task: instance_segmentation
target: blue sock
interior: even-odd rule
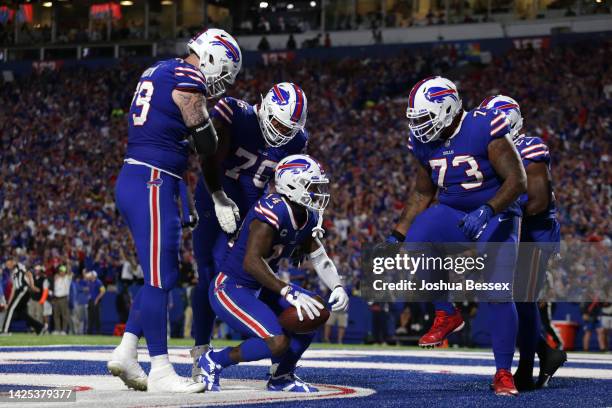
[[[264,339],[254,337],[246,340],[238,346],[240,350],[241,361],[245,362],[252,361],[258,361],[272,356],[271,350],[269,348]],[[213,361],[225,368],[226,367],[237,364],[230,357],[230,353],[233,347],[227,347],[217,352],[213,352],[209,355]]]
[[[210,353],[210,358],[216,363],[220,365],[224,368],[236,364],[230,357],[230,353],[233,347],[226,347],[218,351],[214,351]]]
[[[148,285],[144,285],[139,292],[141,296],[140,303],[140,308],[142,316],[140,320],[149,352],[150,357],[166,354],[168,353],[167,346],[167,332],[168,294],[165,290]]]
[[[313,339],[315,334],[311,333],[312,334],[296,334],[292,335],[289,346],[287,351],[278,362],[278,366],[275,373],[275,376],[283,375],[293,371],[295,368],[298,361],[310,345]]]
[[[216,316],[210,305],[209,298],[209,287],[213,278],[214,270],[211,266],[198,267],[198,283],[193,290],[192,295],[193,322],[192,331],[196,346],[201,345],[209,344],[211,339]]]
[[[433,302],[435,310],[437,311],[441,310],[447,313],[448,314],[454,314],[455,312],[455,308],[452,302],[444,302],[436,301],[438,302]]]
[[[126,331],[135,335],[138,337],[142,337],[143,333],[141,321],[141,306],[142,290],[139,290],[134,298],[131,306],[129,315],[128,320],[126,323]]]
[[[518,370],[528,375],[532,375],[535,356],[538,343],[540,336],[541,325],[539,311],[536,302],[518,302],[516,305],[518,316],[518,331],[517,344],[519,349],[520,355]]]
[[[510,370],[515,350],[518,327],[518,323],[517,310],[513,302],[505,302],[503,303],[489,303],[489,327],[491,335],[494,356],[497,370],[502,369]]]

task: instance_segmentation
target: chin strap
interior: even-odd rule
[[[324,211],[323,210],[319,210],[318,212],[319,216],[318,218],[317,225],[313,228],[312,233],[312,237],[319,239],[322,239],[324,235],[325,231],[322,227],[323,219],[323,215]]]

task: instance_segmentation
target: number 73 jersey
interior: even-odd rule
[[[420,163],[429,171],[433,184],[438,187],[438,198],[439,202],[461,211],[468,212],[475,210],[493,197],[499,189],[503,181],[498,176],[489,160],[488,149],[489,143],[496,139],[506,137],[510,131],[509,123],[502,111],[494,110],[475,109],[471,111],[464,113],[458,129],[453,136],[446,140],[438,140],[428,143],[421,143],[411,135],[408,147]],[[517,215],[521,215],[519,204],[515,202],[508,210]]]

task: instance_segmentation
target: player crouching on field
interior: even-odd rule
[[[298,246],[308,253],[317,274],[332,291],[329,301],[334,311],[345,311],[348,306],[348,297],[340,282],[336,268],[317,237],[320,230],[322,214],[329,201],[329,194],[325,192],[329,182],[317,161],[306,155],[291,155],[280,161],[275,170],[275,193],[264,196],[250,209],[239,232],[210,288],[210,303],[217,315],[231,327],[249,338],[238,346],[215,351],[210,350],[200,358],[199,364],[203,371],[203,381],[208,390],[219,391],[219,374],[223,368],[243,362],[254,361],[271,358],[273,363],[267,387],[270,391],[315,392],[319,390],[300,380],[294,373],[298,361],[313,339],[315,333],[299,334],[288,332],[281,327],[277,318],[285,309],[294,306],[301,322],[304,318],[315,319],[324,307],[314,296],[312,292],[282,281],[276,275],[279,260],[290,256]]]

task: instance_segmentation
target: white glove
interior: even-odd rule
[[[299,291],[288,285],[281,290],[280,294],[286,299],[288,303],[295,307],[297,311],[299,320],[303,321],[303,315],[302,308],[311,320],[313,320],[315,316],[320,316],[320,312],[319,309],[323,309],[324,305],[307,294]]]
[[[329,304],[332,304],[331,311],[346,311],[348,308],[349,298],[345,290],[342,286],[337,286],[332,292],[329,299]]]
[[[211,194],[214,203],[215,213],[219,223],[223,231],[229,234],[231,234],[235,232],[237,228],[237,222],[240,220],[239,209],[235,202],[228,197],[222,189]]]

